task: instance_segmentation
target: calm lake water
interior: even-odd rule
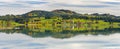
[[[41,28],[37,28],[21,27],[13,27],[15,28],[10,29],[12,28],[7,29],[9,28],[4,28],[0,29],[0,49],[120,49],[120,28],[110,28],[112,27],[108,28],[100,29],[96,27],[96,29],[87,29],[89,28],[80,30],[78,28],[78,30],[72,27],[71,26],[71,30],[70,28],[65,28],[59,29],[62,27],[57,28],[49,29],[51,28],[47,29]]]

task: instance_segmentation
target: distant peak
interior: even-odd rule
[[[70,10],[60,9],[56,9],[58,10],[54,10],[51,12],[59,13],[70,14],[76,14],[76,12]]]
[[[34,11],[30,11],[33,12],[43,12],[45,10],[32,10]]]

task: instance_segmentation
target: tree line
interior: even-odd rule
[[[28,22],[29,20],[29,19],[37,17],[44,17],[46,19],[52,19],[53,17],[65,19],[84,19],[93,21],[94,20],[98,21],[99,20],[103,20],[103,21],[112,23],[115,22],[120,22],[120,16],[118,16],[107,14],[101,14],[97,13],[89,14],[80,14],[69,10],[65,10],[61,9],[63,10],[48,11],[36,10],[34,10],[29,12],[21,15],[16,15],[10,14],[12,15],[8,14],[3,16],[0,16],[0,20],[9,21],[11,20],[16,22],[21,23]]]

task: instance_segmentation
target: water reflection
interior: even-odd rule
[[[68,38],[73,37],[79,35],[108,35],[116,33],[120,33],[120,27],[109,26],[105,27],[107,26],[102,26],[90,27],[92,26],[85,27],[71,26],[45,26],[35,25],[32,25],[28,26],[14,26],[16,27],[11,26],[1,27],[0,32],[3,32],[9,34],[17,33],[21,33],[35,38],[49,37],[60,38]]]
[[[119,36],[120,31],[120,27],[110,26],[103,26],[99,27],[101,26],[91,27],[92,26],[87,27],[69,26],[44,26],[36,25],[32,25],[30,26],[4,26],[0,27],[0,49],[120,49],[120,40]]]
[[[88,36],[84,35],[80,35],[67,39],[58,39],[49,37],[43,38],[32,38],[28,36],[24,35],[20,33],[15,33],[11,35],[12,34],[7,35],[9,34],[1,33],[0,36],[3,36],[1,37],[0,38],[0,49],[116,49],[114,48],[119,49],[120,47],[120,37],[119,39],[120,35],[119,37],[120,34],[114,34],[107,36],[100,35],[98,36],[86,35]]]

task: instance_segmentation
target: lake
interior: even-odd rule
[[[0,49],[120,49],[120,28],[114,28],[113,26],[108,28],[100,27],[94,27],[96,28],[90,27],[74,27],[76,26],[68,27],[64,27],[66,26],[62,27],[58,26],[59,27],[49,27],[45,26],[47,27],[30,26],[18,26],[16,27],[5,27],[0,29]]]

